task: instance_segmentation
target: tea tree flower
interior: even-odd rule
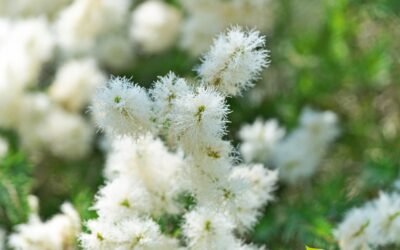
[[[171,116],[171,132],[179,142],[181,142],[183,147],[192,152],[196,150],[207,142],[220,138],[225,133],[226,119],[228,111],[224,98],[218,93],[209,88],[199,87],[195,93],[189,93],[176,99],[176,104]]]
[[[75,246],[75,236],[80,232],[80,219],[76,210],[68,203],[64,203],[61,207],[62,213],[56,215],[46,222],[42,222],[37,214],[34,213],[30,215],[29,221],[25,224],[17,225],[14,233],[9,236],[9,244],[13,249],[28,250],[37,250],[52,249],[56,250],[73,249]]]
[[[54,81],[49,90],[49,94],[51,99],[65,107],[68,110],[76,112],[82,110],[84,106],[88,103],[94,90],[98,87],[103,85],[106,81],[105,77],[98,67],[94,59],[86,58],[87,59],[72,60],[67,62],[59,68]]]
[[[261,208],[271,200],[276,180],[276,172],[263,171],[261,166],[237,166],[234,150],[230,142],[223,139],[226,129],[228,109],[226,103],[226,93],[210,85],[203,79],[191,86],[183,79],[170,72],[167,76],[160,77],[151,90],[149,99],[145,90],[129,83],[126,79],[114,79],[96,95],[92,108],[99,127],[105,131],[112,142],[112,148],[108,156],[105,172],[108,182],[100,189],[94,208],[98,214],[98,218],[88,222],[89,233],[82,234],[80,238],[84,249],[177,249],[184,247],[194,250],[212,249],[257,249],[257,246],[246,245],[238,238],[238,234],[250,229],[256,222]],[[176,225],[182,230],[185,242],[180,242],[163,235],[158,227],[149,217],[158,218],[165,214],[181,215],[184,219],[183,225]],[[238,29],[233,31],[239,38],[239,47],[244,49],[245,53],[253,51],[253,46],[263,46],[263,41],[256,32],[249,34]],[[236,64],[238,68],[228,66],[231,75],[241,71],[243,64],[249,58],[235,55],[234,62],[227,60],[228,65]],[[186,194],[193,198],[194,204],[185,211],[179,201],[180,194]],[[227,48],[234,45],[235,39],[220,38],[213,47]],[[258,69],[243,68],[246,74],[252,78]],[[262,52],[260,68],[267,63],[266,52]],[[203,60],[215,60],[213,56]],[[243,43],[243,39],[252,40]]]
[[[151,127],[150,115],[151,107],[150,99],[144,89],[132,83],[127,78],[112,78],[105,87],[98,90],[94,97],[92,109],[99,128],[117,134],[132,134],[134,135],[147,130]]]
[[[274,151],[276,147],[278,142],[284,137],[285,133],[285,129],[281,128],[276,120],[274,119],[263,122],[261,119],[257,119],[253,124],[243,126],[239,132],[239,136],[243,143],[240,146],[240,151],[243,157],[246,162],[255,162],[266,163],[270,162]]]
[[[265,41],[265,37],[261,36],[258,31],[253,31],[243,32],[240,28],[236,27],[231,29],[225,34],[219,36],[215,41],[209,52],[206,53],[202,59],[202,63],[196,70],[206,85],[214,87],[223,94],[230,96],[234,96],[239,94],[244,90],[252,86],[254,80],[258,77],[260,73],[268,64],[268,51],[264,49]]]
[[[162,51],[170,47],[176,39],[177,37],[182,17],[179,10],[159,0],[149,0],[151,1],[146,1],[139,5],[132,13],[132,23],[130,31],[132,39],[147,53],[152,53]]]

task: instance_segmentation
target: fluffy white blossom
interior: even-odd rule
[[[88,103],[95,88],[103,85],[107,81],[104,75],[100,70],[93,59],[87,58],[85,59],[81,59],[68,61],[59,68],[54,81],[49,90],[49,94],[50,98],[64,107],[68,110],[75,111],[80,111]]]
[[[41,154],[45,152],[49,152],[56,156],[71,159],[83,157],[90,151],[91,147],[93,132],[92,126],[78,114],[73,113],[69,113],[56,106],[50,101],[46,95],[42,94],[32,94],[24,96],[23,105],[21,113],[20,123],[18,127],[18,131],[21,136],[22,143],[22,147],[29,152]]]
[[[300,126],[293,131],[281,141],[277,145],[274,150],[273,159],[275,166],[279,168],[279,172],[282,180],[292,183],[299,179],[307,178],[314,174],[317,168],[320,164],[329,146],[339,134],[339,130],[337,122],[337,118],[335,114],[329,111],[321,112],[313,110],[309,108],[305,108],[302,112],[300,119]]]
[[[243,157],[246,162],[256,162],[267,163],[271,161],[271,157],[278,142],[284,137],[285,133],[285,129],[280,127],[277,120],[273,119],[264,122],[260,119],[257,119],[254,123],[250,125],[246,125],[241,128],[239,132],[239,136],[243,143],[240,146],[240,151]]]
[[[118,138],[113,144],[113,148],[107,159],[105,174],[108,179],[113,179],[121,177],[129,178],[133,182],[141,182],[151,196],[151,209],[148,207],[148,213],[159,214],[165,211],[169,213],[175,213],[179,212],[179,206],[176,202],[177,195],[184,190],[183,177],[182,171],[184,164],[182,157],[180,155],[168,152],[168,150],[163,144],[161,140],[152,138],[152,136],[146,136],[135,141],[131,137]]]
[[[221,95],[209,88],[199,87],[195,93],[189,93],[176,99],[176,104],[171,116],[171,132],[177,140],[181,143],[184,148],[190,152],[194,152],[201,146],[205,145],[206,143],[222,137],[225,132],[226,118],[228,111],[224,98]]]
[[[190,89],[185,79],[177,77],[174,73],[170,72],[165,77],[159,77],[158,81],[155,82],[152,89],[150,89],[150,94],[152,98],[153,102],[153,116],[160,128],[160,129],[167,128],[170,126],[171,113],[176,105],[176,100],[181,97],[189,93]]]
[[[15,229],[16,232],[10,235],[9,240],[9,244],[13,249],[22,250],[56,250],[75,249],[75,240],[77,235],[80,231],[80,216],[70,203],[64,203],[61,207],[62,213],[54,216],[49,220],[44,222],[40,220],[37,214],[32,214],[26,224],[17,225]]]
[[[196,250],[200,250],[207,249],[211,250],[226,249],[231,249],[235,244],[235,239],[232,232],[233,232],[234,226],[232,223],[224,214],[217,211],[213,211],[212,209],[200,207],[190,212],[185,215],[185,223],[183,226],[183,232],[188,242],[189,249]]]
[[[102,188],[100,190],[96,198],[97,200],[93,207],[97,212],[100,217],[115,219],[116,218],[121,218],[128,217],[132,215],[137,215],[144,214],[151,209],[151,201],[149,192],[146,189],[139,181],[129,177],[121,177],[113,180],[108,183]]]
[[[53,54],[54,43],[54,39],[51,33],[49,25],[46,19],[42,18],[34,18],[18,21],[10,22],[8,31],[6,33],[5,39],[1,42],[0,51],[0,78],[6,81],[8,85],[16,85],[12,87],[24,88],[29,85],[36,84],[44,63],[48,62],[51,58]]]
[[[162,1],[156,0],[150,0],[142,3],[132,12],[132,23],[130,33],[133,40],[140,45],[140,46],[145,52],[152,53],[164,50],[170,47],[176,39],[179,31],[181,19],[181,14],[179,10],[169,5]]]
[[[92,110],[99,128],[108,132],[119,134],[127,134],[134,135],[150,129],[152,125],[150,120],[151,114],[151,101],[146,92],[146,91],[137,85],[135,85],[129,80],[125,78],[112,78],[107,84],[107,86],[99,88],[93,99],[93,105]]]
[[[87,52],[95,48],[96,44],[105,34],[108,34],[124,28],[128,14],[130,2],[129,0],[76,0],[66,8],[62,10],[56,22],[55,26],[58,42],[62,49],[68,52],[77,53]]]
[[[174,240],[162,235],[157,224],[150,219],[141,219],[137,217],[131,217],[127,219],[118,221],[102,220],[93,220],[88,222],[87,226],[91,233],[89,234],[82,234],[80,238],[81,243],[84,249],[91,250],[125,249],[144,250],[171,250],[178,249],[177,242]]]
[[[334,234],[339,243],[341,249],[347,250],[370,249],[375,249],[387,245],[395,245],[400,243],[399,237],[398,237],[400,230],[400,195],[397,193],[384,193],[382,192],[378,199],[366,203],[364,206],[350,210],[334,232]]]
[[[264,49],[265,41],[265,37],[261,36],[258,31],[253,31],[243,32],[240,28],[236,27],[231,29],[225,34],[218,36],[210,50],[202,59],[202,64],[196,69],[199,75],[206,85],[212,86],[225,95],[232,96],[240,94],[245,89],[252,86],[252,81],[256,79],[260,73],[268,64],[268,51]]]

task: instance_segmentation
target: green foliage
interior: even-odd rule
[[[10,229],[12,226],[26,221],[29,214],[29,208],[27,200],[27,197],[30,193],[32,185],[32,169],[31,165],[27,163],[22,153],[10,153],[4,158],[0,160],[0,226]]]

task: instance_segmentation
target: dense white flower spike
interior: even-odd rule
[[[309,177],[314,174],[331,143],[336,139],[339,134],[338,121],[337,116],[333,113],[329,111],[321,112],[315,111],[309,108],[305,108],[302,113],[300,119],[300,126],[289,134],[286,138],[279,142],[275,149],[273,156],[273,163],[279,168],[279,172],[282,180],[292,183],[296,182],[296,180]]]
[[[10,235],[9,240],[9,246],[14,249],[23,250],[56,250],[75,249],[75,236],[79,233],[81,228],[79,215],[70,203],[64,203],[61,207],[62,213],[56,215],[46,222],[42,222],[36,213],[31,214],[29,221],[25,224],[17,225],[15,229],[16,232]]]
[[[272,155],[276,147],[278,142],[283,138],[285,134],[285,130],[279,126],[278,121],[274,119],[263,122],[261,119],[257,119],[253,124],[243,126],[239,132],[239,136],[243,143],[240,146],[240,151],[243,157],[246,162],[254,162],[267,163],[271,161]]]
[[[206,86],[212,86],[225,95],[230,96],[234,96],[239,94],[244,90],[252,86],[254,80],[258,77],[260,73],[268,64],[268,52],[265,48],[265,37],[261,36],[259,32],[255,31],[251,31],[243,32],[240,28],[236,27],[231,29],[225,34],[220,35],[215,41],[209,52],[204,55],[201,65],[196,70]]]
[[[96,119],[98,127],[103,130],[117,134],[123,135],[126,134],[135,135],[151,129],[151,122],[150,118],[151,104],[150,99],[144,89],[134,84],[128,78],[113,77],[106,86],[98,90],[93,99],[93,105],[92,110]]]
[[[339,243],[340,248],[346,250],[371,249],[375,249],[388,245],[400,245],[400,240],[399,236],[400,230],[400,194],[396,193],[381,193],[378,199],[366,203],[363,207],[355,208],[348,212],[343,221],[334,232],[335,236]]]
[[[89,101],[93,92],[96,88],[105,84],[106,78],[98,68],[94,59],[88,58],[86,59],[72,60],[67,62],[59,68],[54,81],[49,90],[49,94],[50,98],[64,107],[68,110],[73,111],[81,111]]]
[[[99,126],[104,130],[112,145],[107,160],[105,172],[107,183],[100,189],[93,207],[98,214],[98,218],[88,222],[89,233],[82,234],[80,239],[84,249],[165,249],[218,250],[222,249],[243,250],[260,249],[255,246],[243,244],[237,235],[251,229],[256,222],[261,209],[271,200],[277,178],[277,172],[264,169],[262,165],[237,166],[234,150],[230,142],[223,139],[226,129],[228,109],[226,102],[226,93],[220,93],[203,79],[191,86],[183,79],[171,73],[155,81],[148,98],[145,90],[131,84],[128,80],[119,78],[112,79],[107,86],[99,90],[94,99],[92,110]],[[183,231],[184,242],[163,236],[157,224],[149,218],[157,219],[166,214],[179,215],[185,219],[182,225],[175,225]],[[243,64],[249,59],[238,55],[234,60],[238,68],[228,68],[233,75],[235,70],[252,78],[255,73],[254,68],[248,68]],[[184,211],[181,196],[186,194],[193,198],[194,204]],[[251,36],[258,37],[257,32],[245,33],[237,29],[233,31],[238,37],[252,40]],[[215,40],[222,48],[229,47],[231,39]],[[252,46],[264,46],[263,41],[256,45],[250,43],[248,49],[252,51]],[[265,60],[259,65],[266,65],[266,55],[259,60]],[[205,57],[204,65],[214,59]],[[158,138],[164,138],[165,143]]]
[[[152,53],[162,51],[170,47],[176,39],[179,31],[181,19],[181,14],[177,9],[162,1],[158,0],[150,0],[142,3],[132,12],[132,23],[130,33],[132,38],[145,52]]]

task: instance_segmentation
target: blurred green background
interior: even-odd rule
[[[232,110],[229,137],[237,145],[237,131],[243,124],[253,122],[258,116],[265,119],[276,118],[289,130],[296,126],[299,113],[304,106],[308,105],[323,110],[332,110],[340,116],[341,136],[331,148],[317,173],[313,178],[293,186],[279,185],[274,203],[268,205],[254,230],[246,236],[247,241],[266,245],[271,249],[304,249],[305,245],[326,249],[338,249],[331,231],[343,217],[346,211],[376,197],[380,190],[390,190],[394,188],[393,184],[399,176],[400,156],[400,45],[400,0],[279,0],[276,5],[274,29],[267,33],[268,47],[271,51],[271,64],[254,89],[239,98],[228,100]],[[58,212],[60,204],[66,200],[72,201],[85,220],[95,215],[88,210],[98,186],[102,184],[102,170],[105,157],[97,147],[91,156],[75,162],[67,162],[50,157],[32,167],[18,148],[18,138],[10,131],[1,131],[11,142],[11,149],[7,157],[1,161],[0,184],[0,223],[10,230],[13,225],[26,221],[27,215],[26,194],[32,193],[40,197],[42,217],[47,218]],[[141,56],[128,72],[115,72],[115,74],[131,76],[134,81],[146,86],[150,85],[158,75],[164,75],[171,70],[182,76],[194,76],[192,69],[199,61],[178,48],[173,49],[158,56]],[[390,245],[387,249],[400,249]]]

